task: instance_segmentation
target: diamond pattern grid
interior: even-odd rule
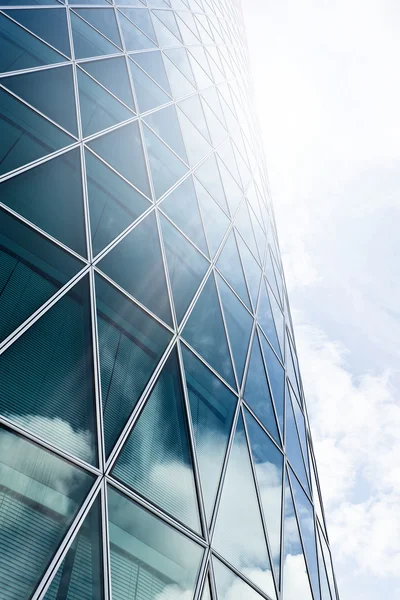
[[[289,600],[290,578],[303,577],[311,600],[336,600],[337,594],[315,468],[286,293],[253,108],[249,98],[247,68],[238,3],[233,0],[70,0],[67,6],[56,0],[7,1],[0,13],[0,421],[0,590],[5,600],[103,599],[108,588],[114,600],[199,598],[210,600],[239,597]],[[214,556],[202,562],[209,545]],[[283,474],[286,452],[290,476]],[[284,519],[286,536],[280,539]]]

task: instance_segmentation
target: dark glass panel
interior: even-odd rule
[[[165,217],[161,216],[161,226],[171,286],[173,294],[175,308],[178,324],[181,321],[209,266],[208,262],[178,231]]]
[[[76,58],[86,58],[118,53],[119,49],[113,44],[78,16],[71,12],[70,14],[75,55]]]
[[[245,364],[253,321],[251,316],[223,280],[218,275],[218,285],[227,328],[232,352],[236,368],[239,384],[241,383]]]
[[[133,117],[133,113],[110,94],[91,77],[78,68],[77,72],[82,129],[82,133],[84,137],[91,135]]]
[[[156,51],[152,51],[136,53],[130,57],[162,88],[171,96],[171,92],[161,52],[157,49]]]
[[[196,531],[200,529],[195,486],[182,388],[176,352],[174,351],[167,361],[112,470],[112,475],[176,518]]]
[[[209,369],[187,349],[182,344],[182,350],[191,415],[204,500],[208,520],[210,521],[212,514],[225,454],[232,425],[237,399]]]
[[[38,583],[94,481],[94,477],[21,437],[17,436],[4,428],[0,428],[0,587],[3,600],[14,600],[30,597]]]
[[[6,350],[0,357],[0,411],[7,418],[64,450],[84,460],[97,464],[97,451],[92,348],[90,302],[88,280],[85,278],[80,281]]]
[[[4,339],[31,315],[61,287],[83,267],[82,263],[63,250],[40,235],[4,210],[0,210],[0,340]]]
[[[57,127],[42,117],[5,91],[0,90],[0,175],[24,165],[71,144],[73,142],[73,138],[64,133]]]
[[[24,9],[4,11],[10,16],[19,23],[63,53],[70,57],[70,49],[66,13],[65,9],[60,6],[58,10],[50,9],[46,9],[36,10]],[[15,5],[22,4],[34,4],[34,2],[26,2],[26,0],[21,0],[21,2],[10,1],[9,3],[2,0],[2,5],[6,4],[11,4]],[[44,4],[51,2],[40,2]]]
[[[231,231],[219,256],[217,263],[217,267],[225,278],[231,285],[237,293],[250,309],[249,298],[237,247],[233,231]]]
[[[125,57],[118,57],[82,63],[79,66],[87,72],[123,102],[132,109],[135,110],[132,92],[128,74]]]
[[[144,126],[144,137],[147,150],[156,198],[160,197],[182,177],[188,170],[185,164],[156,136],[152,132],[147,126]]]
[[[171,98],[142,70],[131,60],[129,60],[129,65],[133,80],[138,108],[140,112],[145,112],[171,102]]]
[[[286,452],[291,465],[305,488],[310,493],[309,483],[307,477],[299,439],[289,391],[287,391],[286,400],[286,416],[285,439]]]
[[[56,573],[45,595],[43,600],[83,600],[81,599],[103,600],[104,596],[103,581],[101,528],[101,511],[99,495],[84,520],[67,553]]]
[[[262,284],[261,282],[260,298],[257,317],[260,325],[262,327],[263,331],[268,338],[277,354],[282,358],[282,355],[277,336],[274,319],[272,313],[266,286],[263,278]]]
[[[99,262],[98,267],[118,284],[166,322],[171,325],[171,316],[166,281],[155,215],[152,213],[125,237]]]
[[[57,52],[3,15],[0,15],[0,72],[4,72],[30,68],[44,65],[58,63],[67,60]]]
[[[119,33],[114,10],[111,8],[104,8],[100,9],[94,8],[78,8],[74,10],[76,12],[111,41],[118,46],[121,46],[121,41]]]
[[[215,558],[213,558],[214,574],[215,576],[217,593],[220,600],[237,600],[241,599],[246,600],[262,600],[263,597],[254,590],[245,582],[228,568],[222,562]]]
[[[35,5],[50,5],[50,4],[59,6],[57,5],[60,3],[56,0],[2,0],[2,5],[5,6],[17,6],[24,5],[22,6]]]
[[[4,86],[51,119],[66,129],[77,137],[77,125],[72,67],[68,66],[31,72],[2,79],[1,81]]]
[[[220,245],[229,225],[229,219],[213,199],[204,187],[195,178],[194,180],[198,199],[202,214],[209,247],[212,257],[215,255]]]
[[[162,598],[173,600],[186,597],[192,598],[203,552],[195,543],[118,492],[108,487],[108,502],[111,572],[111,583],[113,600],[158,600]]]
[[[308,565],[314,597],[315,600],[320,600],[319,583],[316,544],[316,536],[314,520],[314,512],[311,504],[296,478],[291,472],[289,472],[290,480],[292,486],[294,502],[295,502],[298,518],[306,556],[306,561]]]
[[[86,257],[85,230],[83,203],[80,155],[79,150],[75,149],[12,178],[6,180],[0,184],[0,194],[2,202],[50,234],[82,255]]]
[[[117,236],[142,214],[150,205],[149,201],[90,152],[86,151],[86,168],[92,242],[93,255],[97,254]]]
[[[202,250],[204,254],[208,254],[206,242],[198,204],[192,178],[188,177],[176,188],[170,193],[162,203],[160,207],[195,244]]]
[[[196,351],[204,357],[206,361],[222,375],[228,383],[235,387],[234,379],[230,357],[217,293],[212,273],[206,283],[196,303],[184,328],[182,335]]]
[[[261,353],[258,339],[255,333],[251,355],[246,381],[244,396],[247,403],[274,438],[280,445],[280,440],[268,385]]]
[[[145,194],[150,197],[150,189],[148,181],[139,127],[137,121],[127,125],[89,142],[88,145],[106,161],[141,191]]]
[[[187,162],[187,157],[176,109],[174,105],[171,105],[148,115],[144,120],[162,139],[183,160]]]
[[[96,275],[96,294],[102,397],[105,444],[107,454],[109,454],[168,344],[172,336],[169,332],[100,276]]]
[[[248,411],[246,409],[245,416],[251,449],[257,477],[271,551],[276,578],[279,582],[281,542],[282,487],[283,463],[283,456]]]
[[[284,383],[285,373],[283,368],[272,350],[265,337],[261,333],[260,338],[263,352],[272,392],[281,433],[283,434],[284,418]]]
[[[213,545],[217,551],[246,576],[257,584],[272,598],[276,598],[271,568],[258,502],[242,418],[240,414],[230,455],[219,507],[213,541]]]
[[[123,14],[119,13],[118,15],[119,21],[125,44],[126,51],[146,50],[155,47],[155,43],[151,40],[145,35],[127,18]],[[124,12],[128,13],[127,9],[124,9]],[[129,12],[131,12],[130,8]]]

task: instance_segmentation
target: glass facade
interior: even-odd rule
[[[251,93],[251,85],[240,5],[234,0],[0,0],[0,600],[338,600],[278,243]]]

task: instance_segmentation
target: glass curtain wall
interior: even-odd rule
[[[284,279],[254,108],[240,4],[229,0],[0,0],[0,596],[2,600],[257,600],[338,600]]]

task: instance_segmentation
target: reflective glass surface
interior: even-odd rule
[[[213,558],[213,564],[218,598],[235,600],[241,598],[248,600],[261,600],[263,597],[254,590],[243,580],[216,558]]]

